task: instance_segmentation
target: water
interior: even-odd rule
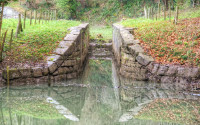
[[[200,102],[198,94],[192,95],[190,92],[182,91],[181,88],[172,84],[164,84],[141,82],[135,81],[118,76],[116,67],[111,60],[90,60],[83,74],[80,78],[73,80],[65,81],[58,83],[53,83],[50,87],[46,84],[34,86],[30,86],[10,87],[10,89],[6,89],[0,90],[0,124],[5,125],[173,125],[189,124],[196,125],[200,123]]]

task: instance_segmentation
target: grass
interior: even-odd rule
[[[91,39],[98,39],[102,40],[107,41],[112,39],[112,27],[108,26],[92,26],[91,25],[90,30]]]
[[[198,125],[200,121],[199,119],[200,117],[200,104],[198,100],[194,101],[195,100],[187,100],[169,99],[157,99],[153,101],[153,102],[142,109],[137,116],[135,116],[136,118],[141,119],[158,121],[176,123],[183,124]]]
[[[18,38],[14,37],[11,48],[11,51],[9,51],[9,43],[11,31],[11,29],[14,29],[14,33],[15,35],[18,20],[14,19],[4,19],[3,21],[3,25],[2,29],[4,33],[8,28],[8,34],[6,39],[6,43],[4,49],[5,52],[4,57],[5,60],[13,60],[14,62],[18,62],[23,63],[21,62],[26,62],[27,60],[35,62],[40,60],[44,60],[46,56],[52,54],[55,49],[58,45],[59,43],[69,31],[67,29],[71,27],[76,26],[80,24],[80,22],[76,21],[61,20],[55,21],[51,21],[47,22],[43,21],[44,24],[39,24],[37,21],[37,24],[34,24],[34,20],[32,21],[32,25],[29,24],[30,20],[28,18],[26,21],[26,27],[22,33],[18,35]]]
[[[136,38],[140,40],[141,44],[147,53],[148,53],[153,57],[155,58],[155,61],[160,62],[166,64],[172,63],[172,64],[176,63],[178,64],[194,66],[200,66],[200,48],[199,50],[200,42],[200,8],[195,8],[197,9],[192,9],[182,14],[181,12],[179,20],[178,25],[174,25],[173,22],[166,21],[162,19],[157,20],[153,20],[141,18],[137,19],[131,19],[125,20],[119,23],[127,27],[136,27],[135,34]]]
[[[21,98],[18,100],[14,99],[7,104],[11,109],[12,113],[16,113],[17,115],[21,115],[30,116],[35,118],[44,119],[62,119],[64,118],[63,115],[59,114],[59,113],[51,104],[47,103],[44,99],[35,98],[33,99]],[[5,108],[4,111],[7,111],[8,108]]]

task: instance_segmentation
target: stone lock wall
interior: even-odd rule
[[[195,88],[199,83],[200,85],[200,69],[197,67],[187,67],[180,65],[174,65],[162,64],[156,63],[152,57],[145,53],[143,49],[140,45],[139,41],[134,39],[134,33],[131,34],[128,28],[127,29],[122,26],[118,24],[113,24],[113,51],[118,64],[120,68],[120,74],[126,77],[132,78],[136,80],[146,80],[155,82],[168,83],[182,83],[180,84],[184,86],[187,85],[193,85]],[[193,84],[188,84],[188,83],[192,83]],[[131,31],[133,32],[133,28]]]
[[[58,47],[54,52],[54,55],[53,55],[46,57],[47,61],[45,66],[41,67],[40,67],[18,68],[9,70],[9,76],[7,76],[7,72],[5,69],[2,74],[3,78],[2,82],[6,83],[6,82],[9,77],[11,85],[15,84],[13,85],[35,84],[43,82],[47,82],[52,81],[56,82],[57,81],[75,78],[83,71],[84,65],[88,51],[89,45],[89,24],[85,23],[87,24],[80,24],[79,26],[70,28],[70,33],[66,35],[66,36],[63,41],[61,41]]]

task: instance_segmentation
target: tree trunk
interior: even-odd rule
[[[170,0],[163,0],[163,2],[165,6],[166,10],[168,10],[168,1]]]
[[[32,23],[32,11],[31,9],[31,13],[30,22],[30,26]]]
[[[20,33],[21,30],[22,32],[21,26],[22,28],[21,19],[21,14],[19,14],[19,19],[17,29],[16,34],[16,38],[17,38],[19,33]]]
[[[1,32],[3,19],[4,6],[4,1],[2,4],[2,9],[0,22],[0,35],[1,37]]]
[[[158,18],[160,18],[160,3],[158,3]]]
[[[25,28],[26,21],[26,17],[27,13],[26,15],[27,11],[25,9],[24,18],[24,30]]]
[[[145,6],[144,7],[144,13],[146,20],[147,18],[147,10]]]
[[[7,30],[4,35],[3,41],[1,45],[1,46],[0,50],[1,48],[0,53],[0,62],[4,61],[3,60],[3,50],[4,46],[7,33]]]
[[[13,28],[11,32],[11,37],[9,43],[9,48],[11,52],[11,47],[12,43],[13,39],[12,41],[13,35]]]

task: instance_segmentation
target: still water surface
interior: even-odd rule
[[[34,86],[29,86],[11,87],[7,89],[0,90],[0,124],[3,125],[182,125],[187,124],[196,125],[200,124],[200,99],[198,95],[193,95],[189,92],[181,91],[180,88],[172,84],[164,84],[141,82],[131,80],[120,77],[117,73],[115,66],[111,60],[90,60],[83,74],[80,78],[68,81],[64,81],[59,83],[53,83],[49,86],[45,84]]]

